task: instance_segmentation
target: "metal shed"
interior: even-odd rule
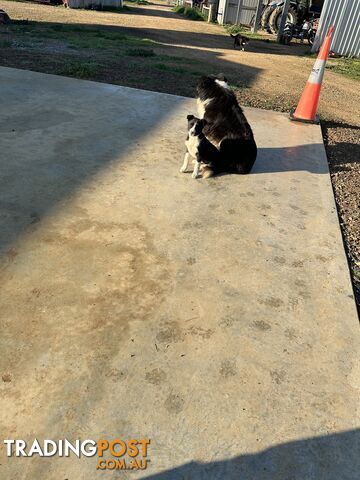
[[[220,0],[219,3],[217,19],[218,23],[223,24],[238,24],[247,26],[251,25],[254,19],[258,2],[258,0]]]
[[[319,26],[312,50],[314,52],[319,49],[330,26],[334,24],[335,30],[331,46],[331,50],[338,54],[351,57],[360,57],[360,0],[325,0],[320,19]]]

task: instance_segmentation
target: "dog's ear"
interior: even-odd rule
[[[219,80],[227,83],[227,79],[224,74],[220,73],[217,75],[217,79]]]
[[[189,121],[194,119],[195,118],[194,115],[187,115],[187,120]]]

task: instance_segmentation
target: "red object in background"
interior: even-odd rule
[[[317,111],[326,61],[329,55],[329,54],[334,26],[330,27],[326,37],[322,45],[316,61],[310,75],[297,107],[295,111],[290,113],[291,120],[293,120],[308,123],[319,123],[319,118],[317,115]]]

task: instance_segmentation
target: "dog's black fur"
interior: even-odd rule
[[[234,49],[236,49],[236,47],[240,47],[244,52],[245,48],[245,44],[246,46],[249,42],[249,40],[247,37],[243,36],[240,34],[235,34],[237,35],[230,34],[231,37],[234,38]]]
[[[220,154],[220,158],[212,162],[211,168],[213,173],[217,174],[225,172],[231,173],[246,174],[250,172],[257,157],[257,149],[252,130],[241,108],[238,103],[234,93],[227,86],[227,81],[225,77],[221,75],[217,76],[212,75],[203,77],[199,81],[197,86],[198,102],[199,106],[203,111],[203,117],[206,122],[203,131],[205,135],[214,145],[218,146]]]

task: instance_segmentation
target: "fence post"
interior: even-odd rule
[[[243,0],[237,0],[239,1],[237,10],[236,19],[236,24],[239,24],[239,16],[241,9],[241,8],[243,4]]]
[[[277,40],[280,44],[281,42],[285,25],[290,4],[290,0],[285,0],[282,13],[281,19],[277,36]]]
[[[259,27],[260,20],[263,8],[263,0],[258,0],[257,8],[256,10],[254,24],[251,30],[254,33],[256,33]]]

